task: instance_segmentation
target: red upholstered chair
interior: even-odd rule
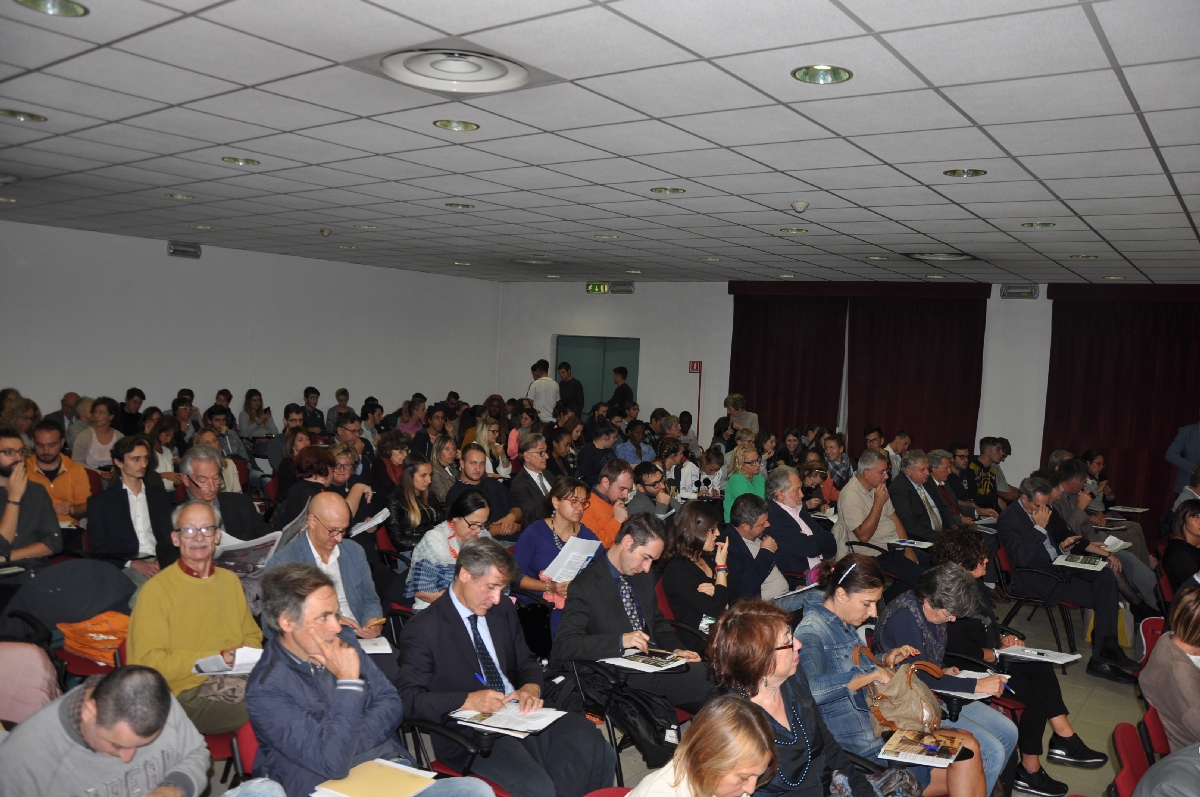
[[[102,478],[98,471],[91,468],[85,468],[89,483],[90,488],[93,495],[99,494],[103,488],[103,483]]]
[[[1136,728],[1130,723],[1118,723],[1114,729],[1112,738],[1117,760],[1121,768],[1108,789],[1108,797],[1131,797],[1139,781],[1148,770],[1150,765],[1140,741]]]
[[[225,783],[229,778],[231,772],[234,768],[235,756],[233,748],[233,741],[237,732],[227,732],[218,734],[205,734],[204,738],[212,760],[226,760],[225,767],[220,782]]]
[[[1151,705],[1137,725],[1137,729],[1148,759],[1152,765],[1156,760],[1156,756],[1164,756],[1169,755],[1171,751],[1168,738],[1157,709]]]
[[[596,790],[585,795],[585,797],[623,797],[631,791],[631,788],[621,787],[610,787]]]
[[[1141,669],[1145,667],[1154,648],[1165,632],[1165,619],[1161,617],[1153,617],[1143,620],[1139,625],[1139,633],[1142,639],[1144,655],[1139,663],[1139,668],[1135,675],[1140,675]]]
[[[231,460],[235,465],[238,475],[239,483],[244,494],[248,491],[250,474],[248,464],[240,458],[232,457]]]
[[[66,671],[68,675],[86,678],[95,675],[106,675],[127,661],[126,644],[123,640],[115,655],[115,665],[111,666],[69,652],[62,648],[53,650],[55,656],[65,663]]]
[[[1051,607],[1057,607],[1062,618],[1070,652],[1076,653],[1074,628],[1070,613],[1071,609],[1078,608],[1073,604],[1062,602],[1049,603],[1035,596],[1017,590],[1013,585],[1015,571],[1038,573],[1065,582],[1064,578],[1051,570],[1042,570],[1030,568],[1014,568],[1004,546],[1000,545],[997,552],[997,564],[1000,576],[998,586],[1003,595],[1013,601],[1013,606],[1001,622],[1002,625],[1009,626],[1014,616],[1027,604],[1033,607],[1027,620],[1031,619],[1037,608],[1043,608],[1049,622],[1059,653],[1063,650],[1058,628]],[[1067,669],[1063,664],[1062,668],[1064,675]]]
[[[245,779],[252,777],[253,767],[259,745],[251,724],[247,721],[236,733],[232,745],[234,751],[241,766],[240,776]]]

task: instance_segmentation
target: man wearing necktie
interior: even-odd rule
[[[526,526],[546,517],[545,496],[549,492],[552,479],[546,470],[549,460],[549,447],[544,435],[535,433],[521,436],[518,451],[524,467],[514,475],[509,490],[513,504],[521,508],[523,520]]]
[[[494,539],[482,538],[468,542],[459,550],[452,587],[404,626],[399,645],[399,675],[394,683],[404,703],[405,715],[442,723],[447,713],[461,709],[494,713],[515,701],[523,714],[542,708],[542,666],[529,650],[513,603],[502,593],[520,571],[508,550]],[[497,783],[515,797],[581,797],[591,791],[613,785],[616,755],[597,728],[581,714],[567,713],[543,731],[520,740],[503,734],[495,740],[491,755],[474,759],[471,771]],[[461,772],[470,758],[464,747],[435,735],[432,742],[438,760]],[[468,728],[457,724],[453,729],[473,739],[475,734]]]

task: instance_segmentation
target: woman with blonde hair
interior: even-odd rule
[[[671,761],[664,767],[645,776],[628,797],[739,797],[756,792],[776,769],[777,757],[773,734],[762,712],[742,696],[724,695],[712,699],[693,718]]]
[[[512,462],[501,441],[502,426],[499,421],[485,414],[480,418],[476,427],[475,442],[481,445],[484,449],[486,454],[485,463],[486,473],[489,478],[508,478],[512,472]]]
[[[389,537],[396,549],[403,551],[415,547],[427,531],[441,523],[445,518],[441,509],[430,503],[430,488],[432,480],[432,465],[428,459],[419,453],[410,451],[405,460],[398,485],[388,500],[389,515],[387,525]]]
[[[1158,709],[1172,752],[1200,741],[1200,663],[1200,605],[1200,588],[1192,586],[1177,593],[1171,607],[1170,630],[1158,641],[1139,679],[1139,685],[1148,703]]]
[[[750,443],[738,445],[732,452],[727,471],[729,475],[725,488],[724,507],[725,521],[729,522],[731,508],[737,497],[748,492],[765,498],[765,480],[761,473],[761,457],[756,447]]]

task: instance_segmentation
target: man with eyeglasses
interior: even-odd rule
[[[554,477],[546,472],[549,460],[549,448],[544,435],[534,433],[522,436],[517,450],[525,467],[512,478],[509,491],[513,501],[521,510],[523,522],[527,525],[546,517],[545,497],[549,492]]]
[[[348,443],[355,446],[359,459],[355,474],[360,475],[371,472],[375,453],[373,445],[362,437],[362,420],[352,412],[339,414],[337,420],[336,437],[335,443]]]
[[[765,497],[768,502],[768,523],[778,548],[776,563],[783,573],[801,574],[820,566],[823,560],[833,558],[838,548],[833,535],[816,521],[803,504],[803,489],[802,478],[797,470],[787,465],[780,465],[767,476],[764,487]]]
[[[220,492],[221,476],[221,454],[214,449],[203,445],[197,445],[188,450],[181,459],[179,470],[183,475],[183,483],[190,499],[211,505],[216,509],[222,530],[231,536],[244,541],[251,541],[271,533],[272,529],[264,520],[249,497],[240,493]]]
[[[128,638],[128,663],[147,666],[158,670],[192,722],[203,735],[234,731],[249,720],[244,703],[245,677],[222,675],[205,676],[192,672],[199,659],[220,655],[227,665],[233,666],[236,650],[242,647],[262,648],[262,634],[251,613],[237,574],[214,565],[213,558],[221,539],[220,516],[208,502],[190,500],[176,508],[171,518],[171,541],[179,550],[179,560],[145,583],[131,615]]]
[[[679,502],[670,496],[666,488],[666,480],[662,471],[652,462],[642,462],[635,467],[633,472],[635,491],[631,493],[626,505],[629,515],[646,514],[654,514],[662,520],[680,508]]]
[[[10,429],[0,429],[0,500],[4,500],[0,524],[0,567],[15,562],[31,570],[39,569],[49,564],[49,558],[62,550],[61,532],[50,497],[42,485],[28,482],[24,459],[28,453],[18,432]],[[12,596],[0,589],[0,607]]]

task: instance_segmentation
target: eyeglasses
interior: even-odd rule
[[[354,468],[356,463],[347,463],[339,462],[335,464],[335,470],[350,470]]]
[[[0,454],[6,457],[10,457],[18,455],[23,455],[25,450],[24,448],[7,448],[5,449],[0,449]]]
[[[643,487],[648,488],[656,488],[662,486],[664,479],[660,479],[653,483],[647,483],[643,484]]]
[[[745,465],[755,465],[759,464],[760,460],[758,459],[752,460],[746,459],[744,462]]]
[[[793,649],[794,645],[794,641],[790,640],[787,643],[780,645],[775,648],[776,651]]]
[[[198,485],[203,486],[212,485],[217,486],[219,484],[221,476],[210,477],[198,476],[185,474],[189,480]]]
[[[458,520],[465,524],[471,531],[479,532],[487,527],[487,522],[479,523],[469,521],[464,518],[458,518]]]
[[[314,519],[324,527],[329,536],[334,537],[342,537],[344,538],[348,530],[347,528],[337,529],[333,529],[327,526],[320,518],[313,514]]]
[[[193,527],[176,528],[173,531],[188,539],[194,538],[198,533],[207,538],[214,537],[220,527],[214,525],[210,525],[197,528]]]
[[[580,499],[574,496],[570,496],[562,500],[564,500],[574,506],[580,506],[586,510],[591,504],[590,499]]]
[[[526,453],[543,456],[548,456],[548,451],[544,449],[540,450],[531,450]]]

